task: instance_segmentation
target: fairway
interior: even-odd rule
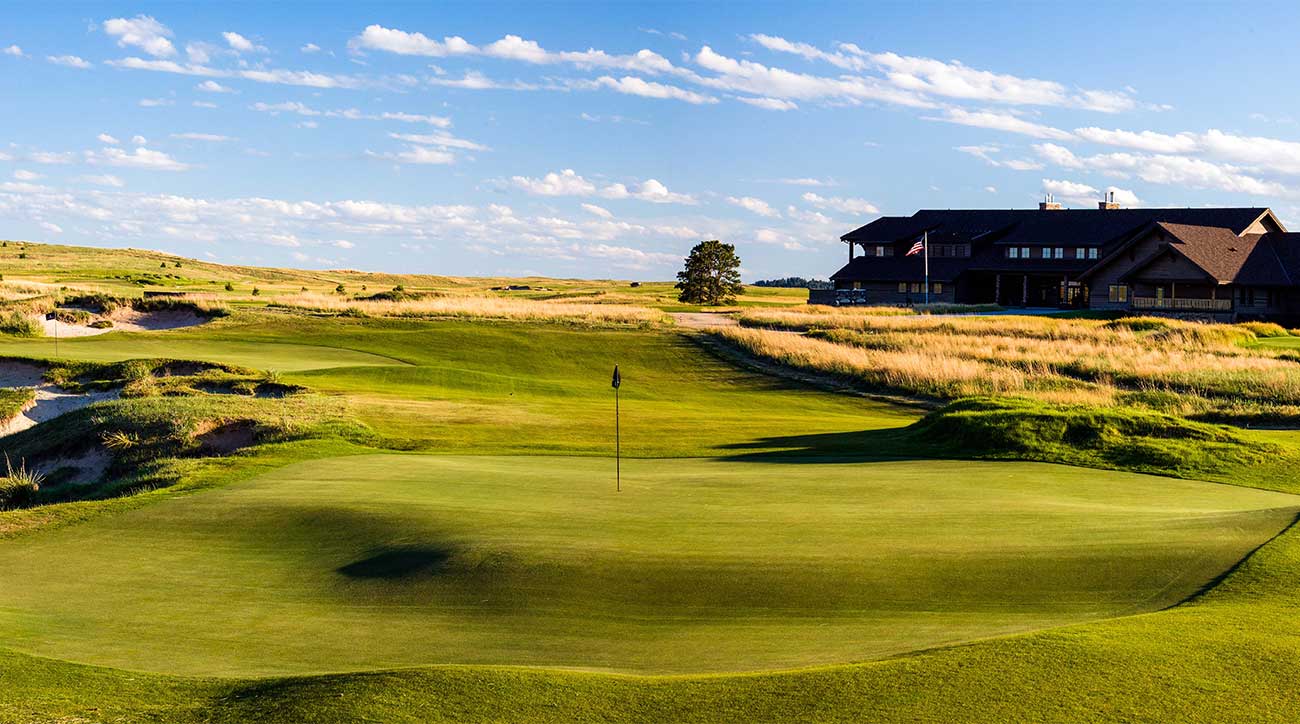
[[[983,637],[1164,608],[1191,595],[1291,521],[1300,502],[1295,496],[1230,486],[1041,464],[907,461],[850,464],[682,459],[624,461],[624,492],[613,492],[612,461],[602,458],[370,455],[302,462],[240,484],[186,496],[0,544],[0,635],[17,650],[73,661],[168,673],[242,675],[321,672],[440,663],[532,665],[634,672],[712,672],[767,669],[864,660]]]

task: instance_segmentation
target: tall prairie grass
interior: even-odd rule
[[[395,301],[360,299],[312,293],[303,293],[275,299],[270,306],[315,312],[364,317],[467,318],[649,326],[664,322],[668,318],[662,311],[628,305],[583,303],[578,301],[510,299],[488,296],[443,296]]]
[[[742,314],[742,327],[716,332],[722,339],[752,355],[802,369],[832,374],[873,388],[942,400],[977,395],[1022,396],[1042,401],[1137,406],[1203,419],[1274,421],[1300,421],[1300,365],[1285,353],[1246,345],[1259,335],[1287,334],[1276,326],[1203,324],[1164,319],[1134,318],[1109,321],[1019,316],[954,317],[880,316],[855,310],[824,312],[772,310]]]

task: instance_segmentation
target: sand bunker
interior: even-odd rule
[[[59,476],[61,484],[79,486],[95,484],[101,479],[113,460],[111,455],[103,448],[97,445],[79,454],[60,457],[39,461],[32,465],[37,471],[46,476]]]
[[[42,380],[44,369],[36,365],[19,362],[0,362],[0,387],[13,388],[25,387],[34,388],[35,400],[21,413],[0,424],[0,437],[28,429],[40,423],[100,401],[114,399],[120,395],[120,391],[81,393],[70,393]]]
[[[87,325],[67,323],[49,319],[45,319],[44,315],[33,315],[35,319],[42,325],[45,336],[64,338],[92,336],[115,331],[139,332],[144,331],[159,331],[197,326],[210,320],[189,310],[179,309],[143,312],[132,309],[125,308],[116,310],[108,315],[97,315],[91,322],[102,319],[112,322],[112,327],[99,328]]]

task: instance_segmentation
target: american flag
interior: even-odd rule
[[[924,250],[924,241],[919,240],[907,251],[906,256],[914,255],[920,253]]]

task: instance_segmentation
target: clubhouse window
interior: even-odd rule
[[[932,284],[934,294],[943,294],[943,284],[937,282]]]
[[[1064,259],[1064,248],[1060,247],[1054,248],[1054,259]]]
[[[1088,250],[1088,259],[1098,259],[1098,247],[1089,247]]]
[[[921,293],[921,283],[916,282],[912,282],[910,285],[910,289],[911,293]]]
[[[1014,259],[1019,258],[1019,248],[1013,247],[1007,248],[1007,254],[1008,258]]]
[[[1087,250],[1083,247],[1077,247],[1074,249],[1075,253],[1074,257],[1076,260],[1081,259],[1085,259]]]
[[[888,256],[892,256],[893,250],[891,246],[881,245],[874,246],[875,252],[875,256],[879,257]]]
[[[898,293],[907,293],[908,287],[906,282],[899,282],[898,287]]]
[[[1109,301],[1113,303],[1123,303],[1128,301],[1128,285],[1118,284],[1120,285],[1109,285]]]
[[[1020,255],[1022,259],[1030,259],[1030,247],[1020,247]]]

